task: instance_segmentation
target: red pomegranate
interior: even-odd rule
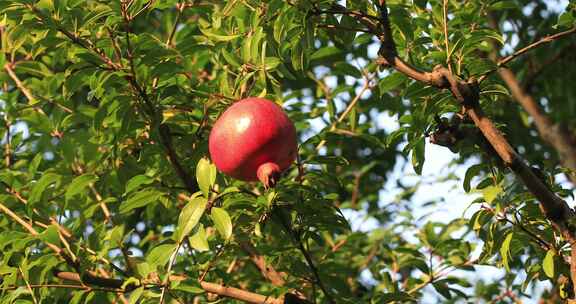
[[[247,98],[234,103],[222,114],[215,123],[209,137],[209,150],[212,160],[220,171],[236,179],[247,181],[259,180],[267,187],[273,187],[277,181],[282,171],[289,167],[296,157],[297,149],[296,131],[294,126],[280,106],[269,100],[261,98]]]

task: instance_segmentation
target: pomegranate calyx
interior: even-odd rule
[[[259,166],[257,172],[257,176],[259,180],[263,183],[266,189],[270,188],[275,186],[278,181],[280,177],[281,171],[279,166],[276,163],[268,162]]]

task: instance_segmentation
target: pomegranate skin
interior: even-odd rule
[[[246,98],[235,103],[222,114],[215,123],[209,137],[209,151],[212,160],[220,171],[236,179],[247,181],[261,180],[266,187],[273,186],[281,172],[288,168],[295,159],[297,151],[296,129],[280,106],[269,100],[261,98]]]

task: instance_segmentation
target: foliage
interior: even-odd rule
[[[532,296],[541,280],[554,286],[544,297],[571,297],[569,246],[541,211],[536,200],[498,159],[477,131],[450,149],[458,155],[457,163],[470,166],[461,182],[465,191],[481,194],[472,202],[432,201],[426,208],[439,208],[443,204],[471,204],[476,211],[447,223],[430,218],[414,218],[413,194],[419,188],[392,180],[394,170],[408,162],[419,175],[426,161],[427,136],[443,121],[456,117],[460,107],[449,93],[424,84],[376,63],[378,39],[351,11],[378,22],[380,7],[378,1],[286,0],[185,1],[7,0],[0,2],[1,53],[0,66],[3,160],[0,181],[0,282],[2,303],[119,303],[185,303],[213,301],[217,297],[198,281],[213,282],[268,296],[305,298],[311,301],[345,303],[421,302],[427,290],[438,301],[500,301]],[[513,99],[497,74],[494,53],[505,55],[543,36],[573,27],[576,7],[572,1],[559,16],[552,1],[485,1],[395,0],[387,3],[398,56],[427,71],[437,64],[448,65],[461,78],[488,76],[481,84],[481,107],[529,163],[538,166],[550,189],[563,198],[573,195],[573,186],[559,179],[565,171],[555,151],[535,133],[531,118]],[[299,131],[299,159],[274,189],[233,180],[215,171],[206,148],[211,124],[230,103],[247,96],[264,96],[283,105]],[[564,80],[576,77],[572,41],[559,39],[529,52],[508,64],[554,121],[576,129],[576,90]],[[378,223],[374,229],[352,230],[342,211],[357,212]],[[482,271],[480,265],[506,269],[503,279],[492,281],[470,279]],[[388,183],[397,183],[401,193],[395,202],[382,201],[378,193]],[[61,272],[79,274],[83,282],[64,289]],[[385,128],[379,120],[382,113],[394,119],[398,127]],[[95,279],[109,277],[124,284],[113,287]],[[448,13],[447,38],[444,33],[444,3]]]

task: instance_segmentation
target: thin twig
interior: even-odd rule
[[[30,288],[35,289],[48,288],[52,288],[75,289],[79,289],[89,291],[100,291],[109,292],[124,293],[128,291],[120,289],[100,287],[92,287],[83,285],[61,284],[29,284]],[[0,288],[1,291],[16,290],[22,286],[8,286]]]
[[[5,63],[4,68],[10,77],[15,83],[17,88],[21,91],[28,100],[29,104],[33,104],[37,103],[38,99],[33,95],[17,76],[13,69],[13,63]],[[55,105],[63,110],[68,113],[72,113],[73,111],[67,107],[57,102],[54,102],[48,99],[42,99]],[[43,112],[39,107],[34,107],[35,110],[39,112]]]
[[[298,232],[293,230],[290,223],[286,222],[281,210],[276,206],[273,213],[279,220],[282,226],[286,232],[292,239],[296,246],[304,257],[307,264],[311,272],[314,277],[314,281],[320,288],[324,294],[327,301],[332,304],[336,303],[321,279],[319,271],[314,262],[309,252],[305,248],[301,237]]]
[[[263,277],[269,280],[272,284],[272,285],[280,287],[285,285],[285,280],[282,273],[277,272],[275,269],[267,265],[265,258],[259,254],[249,241],[240,241],[239,244],[243,251],[249,255],[250,259],[255,266],[259,269]]]
[[[365,76],[365,81],[362,87],[359,92],[352,100],[348,105],[346,109],[341,113],[337,120],[332,123],[329,128],[329,132],[336,130],[337,125],[343,121],[350,113],[354,108],[361,98],[365,92],[369,90],[371,86],[372,76]],[[321,140],[315,148],[316,151],[320,150],[326,143],[326,139]]]
[[[29,223],[25,221],[10,209],[4,205],[5,204],[0,203],[0,211],[4,212],[7,215],[19,224],[25,229],[32,235],[35,236],[39,235],[39,234]],[[46,243],[47,246],[51,249],[58,254],[62,254],[62,249],[59,247],[55,245],[50,243]]]
[[[530,50],[535,48],[543,44],[549,43],[562,37],[576,33],[576,26],[570,29],[565,31],[550,35],[546,36],[535,42],[517,51],[513,54],[501,59],[498,63],[499,67],[504,65]]]
[[[353,32],[357,32],[372,33],[372,31],[368,29],[358,28],[354,28],[342,26],[335,25],[329,24],[318,24],[317,27],[322,28],[340,30],[350,31]]]
[[[108,208],[102,196],[97,190],[95,187],[93,182],[92,182],[88,184],[88,186],[94,196],[94,197],[99,205],[104,215],[104,222],[107,223],[112,221],[111,213]],[[72,168],[75,174],[81,175],[85,173],[83,167],[79,164],[75,165],[72,165]]]
[[[14,82],[15,83],[17,88],[22,92],[27,99],[30,104],[33,104],[37,102],[37,100],[28,89],[29,88],[26,88],[22,82],[18,77],[14,71],[11,63],[5,63],[4,68],[10,77]]]
[[[22,270],[20,266],[18,266],[18,269],[21,275],[22,275],[22,279],[23,279],[26,285],[26,286],[30,293],[34,304],[36,304],[38,303],[38,299],[37,301],[34,291],[29,282],[26,278],[23,271]]]
[[[174,251],[171,255],[169,259],[168,267],[166,273],[167,273],[162,284],[162,289],[159,304],[163,304],[166,292],[169,288],[170,280],[170,276],[172,272],[172,268],[176,260],[178,253],[179,250],[181,246],[181,243],[178,243]]]
[[[504,66],[511,61],[523,54],[527,52],[544,44],[549,43],[556,40],[569,35],[576,33],[576,27],[571,28],[571,29],[554,34],[546,36],[535,42],[521,49],[510,55],[499,60],[497,64],[497,68],[489,71],[480,77],[479,76],[478,82],[481,82],[486,79],[488,75],[494,72],[499,68]]]
[[[177,30],[182,14],[186,6],[184,5],[179,1],[176,5],[177,13],[175,21],[171,31],[170,32],[169,36],[166,41],[165,44],[166,47],[170,47],[172,44],[173,39]],[[152,90],[155,90],[157,86],[159,80],[158,76],[153,79],[152,84]]]
[[[447,65],[450,72],[451,73],[453,72],[452,69],[451,65],[450,52],[448,34],[448,11],[447,13],[448,7],[448,0],[443,0],[443,28],[445,41],[446,61],[446,65]]]
[[[6,129],[6,133],[5,138],[6,136],[5,149],[4,148],[5,152],[4,158],[5,156],[5,164],[6,168],[10,168],[11,166],[11,160],[12,156],[11,147],[11,125],[6,112],[4,121]]]

